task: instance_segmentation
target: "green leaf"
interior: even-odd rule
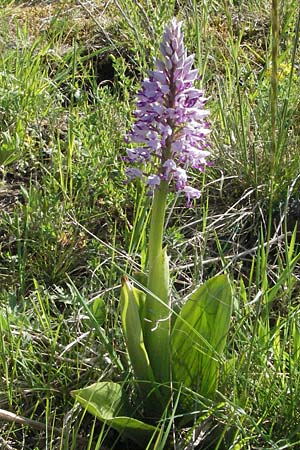
[[[4,331],[8,331],[10,328],[10,324],[7,316],[8,316],[6,312],[4,310],[0,309],[0,328],[1,334]],[[3,340],[3,337],[2,338]]]
[[[104,301],[102,297],[98,296],[99,297],[94,298],[91,310],[95,318],[100,326],[102,326],[105,321],[106,317],[106,312],[105,305]]]
[[[142,285],[143,287],[147,287],[148,283],[148,277],[145,273],[141,272],[134,272],[133,274],[134,280],[139,284],[137,285]]]
[[[288,264],[281,272],[276,282],[267,292],[267,302],[270,303],[275,299],[281,288],[282,289],[283,288],[285,283],[288,282],[289,278],[293,272],[294,269],[300,258],[300,253],[298,254],[292,258],[292,256]]]
[[[145,310],[145,316],[146,318],[144,327],[145,343],[151,363],[151,365],[156,381],[163,383],[170,381],[169,342],[170,344],[170,310],[169,279],[169,266],[166,248],[160,251],[157,255],[150,270],[148,282],[148,293],[146,297]]]
[[[125,338],[129,355],[136,377],[140,380],[149,381],[153,381],[153,375],[148,355],[145,347],[142,327],[141,322],[141,315],[143,318],[143,313],[145,298],[145,294],[131,285],[127,278],[123,276],[120,301],[121,311],[121,316]],[[149,391],[151,388],[151,383],[140,384],[144,390]]]
[[[2,147],[1,149],[0,147],[0,165],[6,166],[12,163],[20,158],[20,154],[18,154],[13,150],[6,149]]]
[[[71,395],[90,413],[119,432],[124,437],[132,440],[142,448],[146,447],[153,434],[157,432],[157,428],[136,419],[127,416],[124,414],[131,414],[128,410],[128,401],[120,384],[112,382],[98,382],[90,386],[79,390],[72,391]]]
[[[226,275],[220,275],[209,280],[192,293],[185,304],[176,320],[172,331],[171,340],[171,352],[173,376],[174,380],[182,384],[186,387],[193,389],[206,398],[212,398],[217,388],[219,367],[219,358],[225,346],[227,335],[229,329],[233,302],[231,288],[229,281]]]

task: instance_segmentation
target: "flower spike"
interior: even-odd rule
[[[138,94],[134,115],[136,120],[126,139],[129,144],[133,144],[133,148],[128,148],[126,160],[130,163],[139,166],[139,170],[133,171],[131,167],[126,170],[128,181],[140,177],[143,172],[150,194],[160,187],[160,180],[164,180],[177,191],[186,195],[188,205],[191,204],[192,199],[199,198],[201,192],[189,186],[186,170],[190,167],[202,170],[207,163],[206,158],[211,154],[207,149],[207,136],[210,132],[206,118],[210,112],[205,107],[206,99],[202,91],[193,86],[198,77],[198,69],[192,69],[194,61],[194,55],[188,56],[183,42],[182,23],[173,18],[170,24],[165,29],[160,49],[162,58],[155,61],[155,70],[149,72],[149,78],[145,79]]]

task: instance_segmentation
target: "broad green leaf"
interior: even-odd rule
[[[71,395],[90,413],[119,432],[126,438],[130,439],[137,443],[142,448],[146,448],[148,442],[153,434],[157,432],[157,428],[138,420],[124,415],[131,413],[128,409],[128,401],[120,384],[112,382],[98,382],[88,387],[78,390],[72,391]]]
[[[139,380],[149,381],[153,381],[153,375],[148,355],[145,347],[142,326],[140,317],[143,316],[143,311],[145,299],[145,294],[141,291],[132,286],[126,277],[123,277],[122,282],[121,295],[120,300],[122,324],[127,346],[128,353],[136,376]],[[140,384],[146,389],[151,389],[151,383],[147,384]]]
[[[166,248],[161,250],[156,257],[150,270],[148,282],[148,293],[146,297],[145,310],[145,315],[146,319],[144,325],[144,329],[145,343],[151,363],[151,365],[156,381],[164,383],[170,380],[169,344],[170,340],[170,313],[169,276],[169,266]]]
[[[92,312],[100,327],[101,326],[102,326],[105,321],[106,317],[106,312],[105,305],[104,301],[102,297],[98,296],[93,301],[91,309]],[[91,325],[93,325],[93,323],[91,320]]]
[[[148,277],[145,273],[141,272],[134,272],[133,276],[135,280],[138,284],[144,286],[142,287],[147,287],[148,283]]]
[[[230,323],[233,302],[230,283],[225,275],[220,275],[209,280],[192,293],[183,307],[175,322],[171,336],[171,351],[173,378],[178,382],[189,388],[196,390],[199,394],[207,398],[212,397],[217,389],[219,366],[219,358],[226,344],[226,339]]]

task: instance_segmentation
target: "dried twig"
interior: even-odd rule
[[[10,422],[14,422],[23,425],[28,426],[32,428],[44,431],[48,429],[50,429],[56,433],[58,434],[62,434],[63,433],[63,429],[61,428],[53,427],[50,425],[45,425],[44,423],[21,416],[6,410],[0,409],[0,420],[5,420]]]

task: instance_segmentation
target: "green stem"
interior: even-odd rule
[[[277,154],[277,125],[278,103],[278,61],[279,39],[279,7],[278,0],[272,0],[272,61],[271,84],[271,171],[271,183],[273,184],[274,180],[274,176],[276,172]],[[271,196],[272,194],[273,185],[271,185]]]
[[[160,188],[155,190],[153,201],[152,209],[150,230],[149,239],[149,247],[148,266],[150,273],[153,266],[156,257],[162,250],[163,239],[163,235],[165,216],[166,204],[168,189],[168,183],[165,181],[161,181]]]
[[[273,214],[273,206],[275,190],[275,178],[278,167],[278,132],[277,128],[278,124],[278,64],[279,42],[279,5],[278,0],[272,0],[272,15],[271,19],[272,29],[272,57],[271,86],[271,96],[270,100],[271,104],[271,144],[270,167],[270,172],[269,193],[270,191],[267,231],[266,265],[267,264],[270,246],[271,231],[273,222],[272,216]]]
[[[169,346],[170,332],[170,315],[169,276],[168,259],[166,249],[163,249],[163,234],[165,217],[166,203],[168,191],[168,182],[162,181],[159,189],[155,190],[153,202],[149,241],[148,268],[149,269],[148,286],[148,291],[145,303],[145,320],[143,330],[146,349],[149,357],[152,370],[156,381],[164,383],[170,380]]]

